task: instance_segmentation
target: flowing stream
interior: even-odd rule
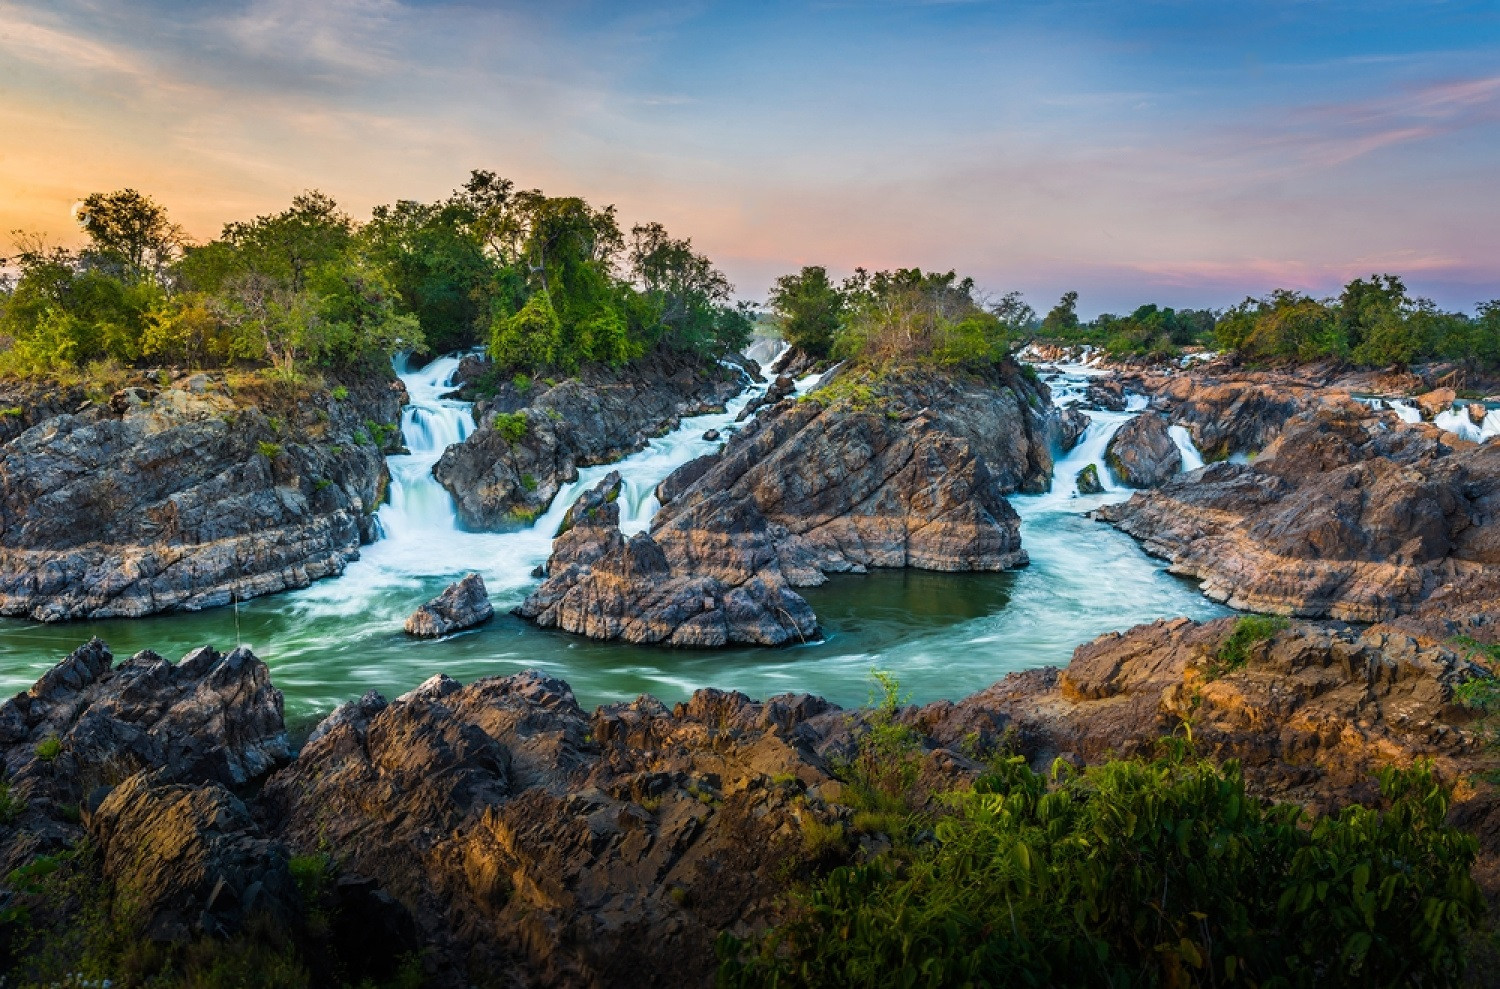
[[[724,413],[685,418],[679,428],[618,463],[582,469],[533,526],[511,533],[478,533],[461,530],[449,495],[430,475],[443,450],[476,428],[469,405],[443,398],[458,359],[446,358],[401,374],[411,398],[401,423],[408,454],[390,457],[391,492],[378,517],[385,537],[364,549],[343,575],[298,591],[198,613],[50,625],[0,619],[0,695],[27,688],[43,671],[93,634],[105,639],[120,657],[147,647],[173,659],[206,642],[225,650],[242,641],[269,663],[293,724],[306,725],[336,705],[374,688],[391,697],[442,671],[462,681],[535,667],[569,680],[584,705],[622,700],[648,691],[671,703],[709,684],[762,697],[786,691],[812,691],[848,705],[868,700],[871,669],[891,670],[917,701],[964,696],[1017,669],[1066,663],[1075,647],[1106,632],[1169,616],[1214,617],[1228,612],[1140,551],[1132,539],[1085,516],[1090,509],[1130,495],[1109,476],[1102,454],[1111,434],[1145,404],[1134,395],[1127,413],[1091,412],[1093,422],[1075,449],[1058,459],[1051,493],[1012,497],[1032,566],[1004,574],[948,574],[901,570],[841,576],[803,592],[820,617],[826,635],[820,642],[779,650],[750,648],[697,652],[601,643],[535,627],[508,614],[536,583],[530,572],[547,557],[561,515],[578,495],[613,469],[623,474],[622,529],[645,529],[658,506],[653,488],[676,467],[719,446],[702,438],[706,430],[733,431],[736,413],[766,386],[758,385],[731,402]],[[407,614],[470,570],[483,574],[498,615],[481,628],[440,640],[412,640],[401,629]],[[1059,405],[1077,401],[1094,369],[1071,365],[1050,382]],[[1075,475],[1088,463],[1098,463],[1104,494],[1078,496]],[[1188,470],[1202,462],[1184,432],[1173,431]],[[799,394],[816,384],[812,376],[798,383]]]

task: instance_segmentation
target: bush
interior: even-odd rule
[[[257,449],[260,455],[268,460],[274,460],[281,456],[283,449],[281,445],[267,441],[259,441],[257,444]]]
[[[1353,806],[1334,816],[1311,818],[1293,804],[1267,805],[1248,795],[1238,764],[1197,761],[1180,742],[1153,761],[1115,761],[1078,773],[1058,764],[1052,786],[1018,757],[1001,761],[969,791],[950,796],[952,814],[935,822],[932,840],[904,846],[867,864],[839,867],[796,898],[792,915],[755,946],[721,936],[721,986],[1196,985],[1281,985],[1452,984],[1464,973],[1467,947],[1485,912],[1484,901],[1469,872],[1479,849],[1476,840],[1444,824],[1450,794],[1425,766],[1381,772],[1385,812]]]
[[[14,822],[25,812],[27,805],[26,801],[13,794],[11,784],[7,781],[0,781],[0,826],[7,825]]]
[[[1248,663],[1250,649],[1258,643],[1271,639],[1278,632],[1286,629],[1290,625],[1286,618],[1277,616],[1247,615],[1238,619],[1231,634],[1216,652],[1214,668],[1216,674],[1236,670]]]
[[[342,385],[337,385],[331,391],[331,395],[334,400],[339,401],[344,401],[348,399],[349,393],[348,388]]]
[[[493,426],[508,442],[513,444],[518,442],[526,436],[529,428],[529,423],[525,412],[518,411],[510,413],[501,413],[496,415],[493,421]]]
[[[56,735],[46,737],[36,745],[34,750],[36,757],[45,762],[51,762],[57,759],[62,751],[62,742]]]

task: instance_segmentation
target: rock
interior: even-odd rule
[[[1121,483],[1133,488],[1150,488],[1159,486],[1182,470],[1181,454],[1171,436],[1167,419],[1161,413],[1148,411],[1127,422],[1118,429],[1106,446],[1105,456],[1110,468]]]
[[[1473,402],[1468,405],[1466,409],[1470,422],[1476,426],[1482,426],[1489,412],[1488,406],[1480,402]]]
[[[423,605],[406,620],[405,631],[410,635],[426,638],[436,638],[477,626],[489,620],[494,614],[482,577],[475,572],[448,586],[442,594]]]
[[[242,931],[251,919],[261,917],[280,930],[289,930],[301,913],[301,896],[289,870],[286,849],[265,837],[242,802],[222,787],[162,783],[140,772],[113,789],[99,807],[86,815],[87,828],[103,855],[104,874],[109,877],[118,910],[129,910],[144,937],[158,941],[180,942],[199,934],[227,937]]]
[[[95,638],[42,677],[30,690],[0,705],[0,759],[14,791],[31,806],[19,824],[33,839],[6,850],[0,842],[0,874],[22,863],[8,854],[44,851],[77,837],[76,827],[59,809],[80,804],[99,788],[108,788],[135,773],[149,771],[162,783],[201,784],[211,782],[233,789],[252,785],[292,755],[283,720],[283,695],[271,685],[267,668],[246,648],[222,655],[207,646],[194,651],[175,665],[146,650],[115,667],[107,645]]]
[[[1060,412],[1058,420],[1058,433],[1057,442],[1063,452],[1068,452],[1075,448],[1091,424],[1093,420],[1079,409],[1070,406]]]
[[[701,414],[719,408],[746,385],[743,370],[710,360],[660,351],[621,370],[594,367],[526,399],[529,404],[513,410],[488,409],[474,432],[463,443],[448,447],[434,467],[434,476],[454,497],[459,518],[466,527],[493,531],[528,521],[545,511],[563,485],[577,479],[579,467],[609,462],[643,448],[650,437],[677,427],[682,415]]]
[[[705,432],[702,437],[705,441],[714,442],[720,440],[721,436],[720,431],[715,429],[710,429]]]
[[[1126,410],[1127,402],[1123,382],[1113,377],[1099,377],[1091,380],[1085,392],[1085,402],[1088,407],[1100,410],[1121,412]]]
[[[1430,421],[1439,414],[1450,410],[1457,399],[1457,392],[1452,387],[1444,387],[1416,396],[1414,401],[1421,412],[1423,419]]]
[[[1100,479],[1097,464],[1089,463],[1077,473],[1076,478],[1077,490],[1079,494],[1100,494],[1105,490]]]
[[[716,452],[701,456],[685,463],[670,474],[657,486],[655,493],[659,502],[664,505],[670,502],[701,478],[705,474],[719,461],[720,453]]]
[[[370,420],[387,424],[399,421],[399,399],[377,378],[350,379],[345,400],[333,400],[330,391],[252,379],[230,395],[224,387],[204,385],[196,387],[126,387],[105,404],[69,413],[20,386],[0,385],[0,407],[18,407],[29,428],[12,435],[0,432],[0,613],[49,621],[89,618],[139,617],[165,610],[201,610],[309,584],[340,572],[377,533],[373,515],[389,480],[381,449],[355,440]]]
[[[1153,407],[1163,410],[1173,422],[1183,424],[1207,462],[1221,461],[1236,453],[1259,452],[1270,444],[1292,416],[1321,407],[1326,397],[1337,397],[1337,393],[1326,393],[1306,383],[1259,373],[1222,377],[1194,372],[1148,381],[1146,386],[1152,393]]]
[[[795,391],[795,382],[790,375],[783,373],[777,375],[765,393],[752,399],[738,415],[735,421],[740,422],[745,421],[765,407],[774,406],[789,397]]]
[[[1145,550],[1169,560],[1173,572],[1199,578],[1205,594],[1242,609],[1353,621],[1380,621],[1423,608],[1483,601],[1500,589],[1500,533],[1491,521],[1500,515],[1500,447],[1476,446],[1426,424],[1405,426],[1349,400],[1295,416],[1253,465],[1219,463],[1119,505],[1102,507],[1097,515],[1143,541]]]

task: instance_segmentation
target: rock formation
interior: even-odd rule
[[[820,584],[830,572],[862,572],[871,567],[911,567],[943,571],[1002,570],[1025,565],[1017,515],[1002,495],[1020,488],[1037,492],[1050,485],[1051,441],[1059,426],[1045,389],[1010,365],[988,379],[895,370],[875,381],[850,373],[808,399],[767,408],[720,452],[687,465],[660,485],[663,507],[648,533],[624,539],[608,515],[583,532],[568,532],[556,543],[547,581],[519,611],[540,623],[596,637],[683,645],[772,644],[807,640],[817,633],[811,610],[790,588]]]
[[[377,533],[373,516],[388,483],[383,447],[399,439],[395,429],[402,397],[395,379],[351,380],[336,399],[331,391],[255,380],[232,387],[223,375],[198,374],[166,386],[121,388],[109,402],[72,404],[68,390],[41,396],[32,385],[0,385],[0,405],[21,410],[3,418],[4,445],[0,447],[0,613],[44,620],[140,616],[175,609],[198,610],[288,589],[339,573]]]
[[[471,573],[448,587],[437,597],[421,606],[405,622],[405,631],[413,636],[425,638],[436,638],[477,626],[489,620],[494,614],[483,579],[480,575]]]
[[[1109,467],[1122,484],[1134,488],[1153,488],[1159,486],[1182,470],[1182,457],[1169,432],[1169,422],[1158,412],[1145,412],[1123,424],[1111,438],[1106,448],[1105,457]]]
[[[703,414],[720,407],[746,386],[747,372],[708,360],[658,353],[625,369],[588,368],[578,376],[550,386],[533,381],[524,397],[513,391],[508,407],[475,407],[480,427],[463,442],[449,448],[434,467],[434,475],[453,496],[460,520],[470,528],[490,531],[533,518],[546,510],[562,485],[576,480],[579,467],[612,461],[644,447],[648,439],[674,428],[683,415]]]
[[[1089,463],[1076,474],[1076,486],[1079,494],[1099,494],[1105,492],[1095,463]]]
[[[1126,410],[1127,402],[1123,382],[1114,377],[1104,377],[1091,380],[1087,387],[1084,400],[1086,407],[1099,410],[1120,412]]]
[[[1351,401],[1329,403],[1293,417],[1253,465],[1220,463],[1098,512],[1099,516],[1140,539],[1149,552],[1168,559],[1174,572],[1201,578],[1205,594],[1243,609],[1374,622],[1425,607],[1495,596],[1500,569],[1500,447],[1471,444],[1428,425],[1406,426]]]

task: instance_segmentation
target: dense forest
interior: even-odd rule
[[[435,204],[404,201],[376,208],[369,222],[358,224],[329,197],[316,191],[298,196],[281,212],[225,225],[218,240],[194,245],[161,204],[131,189],[88,196],[76,212],[88,245],[76,252],[18,233],[16,254],[3,266],[13,273],[0,284],[0,372],[25,375],[64,374],[94,364],[207,367],[246,364],[294,377],[304,369],[383,361],[399,348],[433,353],[486,344],[499,363],[523,370],[573,371],[584,362],[626,363],[660,346],[709,354],[736,350],[749,340],[749,311],[732,303],[733,286],[688,240],[673,239],[659,223],[622,230],[613,207],[595,208],[581,198],[548,196],[478,170],[461,189]]]
[[[841,358],[903,354],[955,364],[1006,352],[1032,340],[1100,346],[1115,356],[1160,359],[1176,356],[1187,346],[1230,352],[1248,361],[1334,361],[1377,367],[1441,360],[1459,362],[1476,369],[1500,367],[1500,299],[1480,304],[1475,315],[1443,311],[1429,300],[1411,297],[1400,277],[1388,274],[1350,281],[1337,298],[1321,299],[1285,289],[1220,311],[1143,305],[1127,315],[1102,314],[1092,321],[1083,321],[1077,313],[1078,292],[1068,292],[1041,318],[1014,291],[988,304],[976,295],[973,280],[909,269],[873,274],[862,270],[836,284],[823,267],[810,266],[776,280],[769,302],[788,340],[814,356]]]

